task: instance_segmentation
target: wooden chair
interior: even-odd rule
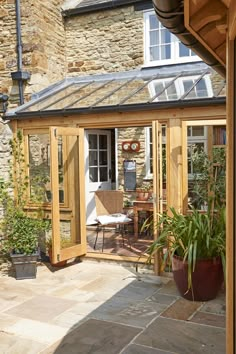
[[[97,215],[96,219],[98,223],[96,237],[94,245],[94,249],[96,249],[96,245],[99,231],[101,230],[103,231],[102,248],[102,253],[104,248],[104,242],[105,228],[109,226],[119,226],[121,231],[123,245],[124,247],[124,229],[125,225],[133,223],[132,219],[127,217],[127,215],[123,213],[123,191],[107,190],[95,191],[95,202]]]

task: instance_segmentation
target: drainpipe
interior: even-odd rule
[[[216,71],[225,77],[226,73],[225,67],[199,42],[197,40],[186,28],[184,24],[184,4],[183,0],[152,0],[155,11],[159,20],[167,29],[178,37],[183,44],[190,48],[205,61],[205,63],[212,67]]]
[[[23,83],[30,78],[30,73],[22,71],[22,44],[21,27],[21,23],[20,4],[20,0],[16,0],[15,4],[16,16],[16,25],[17,45],[17,72],[13,72],[11,73],[12,79],[18,81],[19,93],[19,97],[20,105],[24,104]]]

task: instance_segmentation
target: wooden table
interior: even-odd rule
[[[134,220],[134,235],[137,240],[138,237],[138,224],[139,212],[142,211],[153,212],[153,201],[135,201],[133,202]]]

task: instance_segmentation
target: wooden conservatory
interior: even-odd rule
[[[162,23],[179,37],[181,41],[190,47],[206,62],[227,79],[227,187],[227,238],[226,242],[227,246],[227,277],[226,282],[227,304],[227,334],[226,341],[228,354],[232,354],[236,352],[236,324],[235,317],[236,313],[235,298],[236,285],[235,280],[235,187],[235,129],[236,111],[235,106],[236,58],[236,2],[233,0],[187,0],[183,1],[179,0],[171,1],[153,0],[153,2],[157,15]]]
[[[28,177],[38,174],[45,187],[45,199],[44,204],[45,216],[52,221],[53,259],[56,262],[91,253],[87,247],[86,231],[89,215],[93,208],[94,191],[101,188],[107,189],[122,190],[126,200],[134,198],[139,171],[146,168],[147,144],[139,134],[140,128],[148,128],[151,135],[149,142],[149,160],[153,184],[153,193],[150,201],[154,217],[165,208],[172,206],[181,211],[186,211],[191,200],[191,176],[193,172],[189,154],[189,146],[194,145],[202,148],[211,156],[215,149],[224,149],[226,145],[225,130],[225,82],[215,78],[213,71],[204,63],[200,62],[193,65],[188,63],[180,73],[179,67],[173,67],[171,75],[168,69],[145,69],[138,71],[68,78],[54,85],[34,96],[31,101],[7,113],[5,117],[9,122],[14,133],[20,128],[23,132]],[[139,161],[135,173],[126,181],[123,168],[125,161]],[[132,260],[122,254],[109,255],[114,259]],[[95,135],[103,137],[99,141],[101,149],[97,149],[93,139]],[[69,241],[66,247],[62,247],[61,239],[65,233]],[[108,148],[103,141],[108,132],[111,143]],[[110,258],[103,251],[95,256]],[[134,150],[127,151],[126,147],[133,142]],[[154,268],[159,272],[159,265],[156,259]],[[111,158],[112,164],[108,165],[108,157]],[[166,161],[163,165],[163,155]],[[134,261],[138,259],[137,254]]]

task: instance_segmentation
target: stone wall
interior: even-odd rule
[[[119,128],[118,133],[117,139],[118,165],[118,177],[119,189],[123,190],[124,186],[124,169],[123,164],[124,160],[135,160],[136,164],[136,180],[137,184],[141,183],[144,177],[146,177],[146,173],[145,156],[146,152],[145,127],[133,127],[131,128]],[[122,151],[122,142],[126,141],[130,141],[132,140],[139,141],[140,145],[140,150],[136,152],[130,152]],[[130,201],[137,199],[136,198],[136,192],[125,192],[125,198]]]
[[[95,13],[83,14],[79,16],[72,17],[66,20],[67,59],[68,71],[69,75],[88,74],[123,71],[134,69],[140,67],[143,63],[143,11],[135,11],[133,6],[104,11],[99,11]]]
[[[21,0],[21,24],[23,51],[22,59],[23,63],[23,71],[27,71],[31,73],[31,79],[25,86],[24,94],[27,101],[31,94],[44,88],[50,84],[61,79],[66,76],[65,53],[65,30],[60,8],[64,0],[43,0],[39,2],[31,0]],[[12,106],[18,103],[18,87],[17,82],[12,82],[10,73],[17,71],[16,34],[15,0],[5,0],[1,2],[0,11],[0,29],[1,33],[0,48],[0,92],[4,92],[10,95],[10,104]]]

